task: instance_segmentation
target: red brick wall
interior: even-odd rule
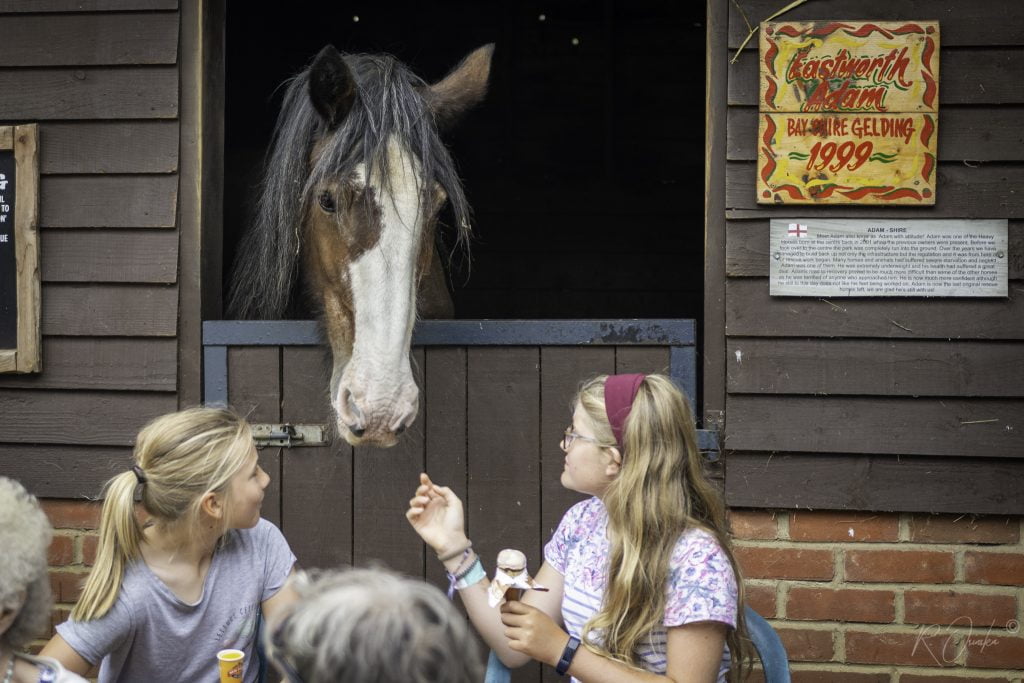
[[[101,504],[86,501],[58,500],[41,500],[42,505],[54,528],[54,537],[49,552],[50,576],[55,604],[52,625],[60,623],[66,619],[81,590],[81,586],[95,558],[97,534]]]
[[[795,682],[880,683],[963,683],[970,681],[1024,682],[1024,612],[1024,550],[1020,518],[812,511],[770,511],[733,509],[730,514],[738,560],[745,575],[748,603],[773,623],[787,648]]]
[[[761,511],[733,509],[730,516],[750,605],[773,623],[788,648],[794,683],[965,683],[969,681],[1024,683],[1024,612],[1024,549],[1020,518],[806,511]],[[42,503],[56,531],[50,551],[51,577],[56,601],[55,624],[66,618],[94,557],[100,506],[90,502],[47,500]]]

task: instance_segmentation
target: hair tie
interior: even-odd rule
[[[142,469],[139,465],[133,465],[131,470],[135,475],[139,484],[145,484],[148,480],[144,473]]]
[[[607,417],[621,455],[624,454],[624,424],[630,413],[632,405],[639,388],[646,376],[642,374],[622,374],[608,376],[604,386],[604,396]]]

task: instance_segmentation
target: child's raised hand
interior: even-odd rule
[[[406,516],[412,526],[422,539],[440,555],[446,554],[452,548],[466,545],[466,540],[464,529],[464,515],[462,502],[450,488],[434,484],[426,473],[420,473],[420,484],[417,488],[414,497],[410,499]]]

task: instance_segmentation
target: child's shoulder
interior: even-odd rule
[[[691,527],[680,535],[673,553],[673,559],[680,559],[694,555],[703,556],[724,556],[724,552],[720,543],[713,533],[701,527]]]
[[[573,528],[590,527],[606,523],[607,519],[607,512],[601,500],[596,497],[590,497],[579,502],[570,507],[563,516],[562,524]]]

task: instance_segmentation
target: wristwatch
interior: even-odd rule
[[[570,636],[568,641],[556,666],[556,672],[560,675],[564,675],[568,670],[571,665],[573,659],[580,644],[580,639],[574,636]]]

